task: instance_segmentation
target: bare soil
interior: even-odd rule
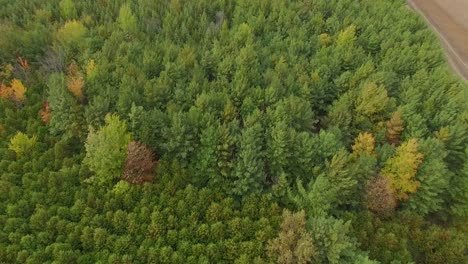
[[[437,32],[446,51],[449,62],[453,69],[466,80],[468,80],[468,0],[408,0],[408,4],[416,11],[423,15],[432,28]]]

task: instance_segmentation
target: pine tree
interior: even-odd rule
[[[237,152],[238,144],[238,140],[239,126],[237,121],[231,121],[231,122],[221,125],[219,129],[219,138],[218,147],[219,156],[217,165],[219,173],[223,178],[228,178],[232,177],[233,171],[235,164],[235,156]]]
[[[389,98],[386,89],[382,86],[378,86],[374,83],[366,83],[362,88],[360,93],[357,99],[356,106],[356,111],[360,114],[366,117],[371,118],[385,110],[389,102]]]
[[[448,169],[444,161],[447,156],[447,152],[444,147],[443,143],[436,139],[430,138],[420,141],[420,151],[424,156],[424,161],[420,166],[415,177],[422,184],[415,194],[411,195],[408,201],[404,203],[404,208],[410,208],[412,212],[414,212],[421,216],[424,216],[430,213],[440,212],[445,209],[444,206],[444,201],[447,197],[446,195],[450,190],[449,185],[450,181],[453,177],[453,175]]]
[[[72,19],[76,18],[77,14],[77,12],[73,0],[61,0],[59,4],[61,11],[60,9],[63,18],[66,19]]]
[[[219,155],[218,150],[218,143],[220,139],[219,129],[219,125],[211,125],[202,131],[200,142],[200,149],[197,156],[196,160],[194,162],[195,172],[195,182],[199,184],[200,186],[204,186],[209,181],[211,186],[223,186],[223,177],[220,175],[218,173],[217,167]]]
[[[280,175],[286,171],[291,157],[291,153],[290,149],[291,145],[291,130],[287,126],[284,121],[280,122],[270,129],[271,131],[267,146],[267,157],[270,165],[269,167],[271,176],[276,180]]]
[[[232,185],[232,193],[239,195],[243,195],[252,192],[260,192],[265,181],[265,176],[263,159],[264,159],[262,136],[263,132],[262,126],[256,122],[253,126],[245,128],[244,129],[240,138],[239,155],[238,153],[237,165],[234,171],[235,179]]]
[[[137,30],[137,21],[131,9],[129,4],[125,4],[121,6],[117,20],[121,29],[126,32],[129,33],[135,33]]]
[[[47,82],[48,90],[48,99],[51,116],[49,124],[50,133],[55,134],[65,133],[67,135],[77,136],[81,137],[84,133],[84,124],[83,115],[81,107],[77,104],[77,100],[73,97],[67,89],[65,77],[61,74],[52,74]]]
[[[452,203],[450,207],[451,213],[456,216],[467,217],[468,215],[468,148],[466,148],[465,155],[465,159],[463,167],[460,171],[455,174],[451,182],[452,189],[449,189]]]

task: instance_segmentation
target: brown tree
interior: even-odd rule
[[[384,217],[392,215],[397,205],[397,201],[393,190],[390,181],[385,177],[379,175],[370,181],[367,185],[365,191],[365,204],[368,209],[373,212],[380,216]]]
[[[312,238],[305,228],[306,220],[304,210],[297,213],[292,213],[288,210],[284,210],[282,218],[283,218],[280,231],[277,237],[269,241],[267,249],[270,257],[276,259],[276,263],[285,264],[299,264],[312,263],[312,257],[316,254],[316,250],[313,244]]]
[[[392,114],[391,120],[387,121],[387,125],[386,138],[388,142],[394,145],[395,145],[399,144],[402,131],[404,130],[404,125],[401,113],[400,111],[397,111]]]
[[[122,179],[130,183],[135,184],[140,184],[146,182],[150,182],[153,180],[154,168],[157,163],[153,158],[153,154],[146,145],[144,145],[136,141],[132,141],[128,144],[127,151],[127,157],[126,157]]]

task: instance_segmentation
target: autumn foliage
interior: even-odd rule
[[[414,179],[419,166],[423,161],[423,155],[418,152],[418,143],[416,139],[412,139],[405,143],[404,143],[396,149],[396,154],[393,158],[388,159],[382,171],[382,175],[386,177],[389,180],[398,200],[406,200],[409,198],[408,193],[415,193],[420,186],[420,182]]]
[[[50,121],[51,117],[51,111],[49,107],[49,103],[47,102],[45,102],[43,106],[44,106],[44,109],[40,111],[41,119],[44,123],[48,123]]]
[[[77,63],[73,63],[69,65],[68,70],[68,75],[67,86],[69,91],[76,97],[81,101],[84,99],[83,89],[84,85],[84,81],[83,77],[76,64]]]
[[[298,263],[301,264],[310,263],[314,255],[316,255],[316,249],[313,243],[311,235],[307,231],[305,226],[306,224],[305,212],[301,211],[297,213],[292,213],[286,209],[283,213],[283,220],[281,224],[281,229],[277,237],[269,241],[267,250],[269,255],[277,260],[276,263],[285,264],[294,264]]]
[[[404,129],[404,125],[403,120],[401,114],[402,113],[398,111],[393,113],[391,119],[386,123],[387,129],[386,134],[386,138],[388,142],[395,145],[399,144],[401,135]]]
[[[29,62],[25,59],[21,57],[18,57],[17,59],[18,63],[23,70],[29,70],[30,66],[29,67]]]
[[[1,82],[0,87],[0,98],[2,98],[10,100],[17,103],[23,103],[25,100],[25,94],[27,89],[25,87],[21,81],[16,79],[13,79],[10,86],[9,87]]]
[[[372,134],[371,134],[367,132],[363,132],[365,133],[360,133],[356,139],[354,145],[352,146],[353,154],[356,155],[367,154],[372,155],[376,155],[374,151],[375,145],[375,140]]]
[[[385,177],[379,175],[373,179],[366,185],[365,202],[366,207],[371,211],[381,216],[390,216],[394,212],[397,205],[397,201],[389,179]]]
[[[136,141],[131,141],[128,145],[127,151],[127,155],[124,167],[124,173],[122,179],[131,183],[136,184],[140,184],[144,182],[149,182],[153,180],[154,166],[158,162],[154,161],[152,152],[150,151],[148,147]]]

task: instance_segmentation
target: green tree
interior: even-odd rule
[[[70,20],[65,23],[58,31],[56,35],[57,40],[68,50],[72,51],[77,48],[83,44],[83,40],[89,30],[79,21],[75,20]]]
[[[265,180],[264,163],[263,140],[263,129],[260,123],[256,122],[243,130],[242,134],[239,141],[239,151],[237,165],[234,171],[234,180],[232,183],[232,192],[238,195],[242,195],[253,192],[255,193],[261,191]]]
[[[61,0],[59,4],[61,13],[63,18],[67,20],[74,19],[76,18],[77,14],[76,8],[74,3],[73,0]]]
[[[82,137],[84,130],[84,123],[82,109],[75,98],[67,89],[64,74],[52,74],[49,78],[47,83],[48,89],[48,96],[49,108],[51,111],[51,118],[49,124],[50,133],[55,135],[63,133],[67,135]]]
[[[134,33],[138,30],[137,21],[137,20],[133,13],[129,4],[123,4],[120,8],[119,13],[119,17],[118,15],[117,21],[119,25],[122,30],[128,33]]]
[[[122,176],[123,169],[126,156],[127,146],[131,139],[131,135],[127,131],[127,126],[125,122],[120,120],[119,116],[108,114],[105,119],[105,125],[96,131],[95,132],[92,128],[88,135],[85,146],[86,150],[86,155],[83,161],[95,175],[91,177],[89,181],[101,186],[107,186],[113,183],[114,181]]]
[[[376,120],[374,119],[385,110],[389,103],[389,98],[386,89],[382,86],[378,86],[374,83],[367,83],[363,85],[363,86],[358,96],[356,103],[356,112],[364,116],[372,120]]]

